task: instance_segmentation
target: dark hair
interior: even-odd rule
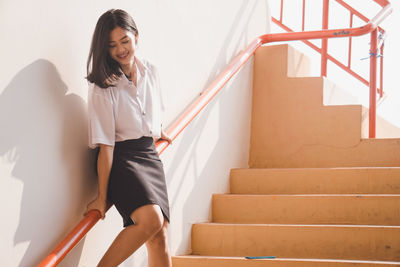
[[[121,27],[121,28],[131,32],[136,36],[138,36],[138,31],[135,23],[131,16],[126,11],[119,9],[111,9],[102,14],[97,22],[93,36],[87,63],[87,75],[86,79],[90,82],[95,84],[102,88],[106,88],[114,85],[117,79],[122,73],[118,62],[111,58],[109,52],[109,44],[110,32],[117,27]]]

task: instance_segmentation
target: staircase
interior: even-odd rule
[[[328,81],[321,77],[307,77],[309,62],[303,55],[287,45],[261,47],[257,50],[254,63],[253,104],[249,169],[232,169],[230,180],[231,193],[214,195],[212,203],[212,222],[192,225],[192,255],[173,257],[173,267],[194,266],[214,267],[257,266],[400,266],[400,139],[361,139],[362,107],[354,105],[338,106],[323,106],[323,91]],[[246,259],[245,256],[275,256],[270,259]]]

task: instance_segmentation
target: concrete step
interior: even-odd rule
[[[230,179],[230,192],[236,194],[400,194],[400,167],[366,167],[364,168],[313,168],[299,169],[295,168],[291,169],[232,169]]]
[[[330,106],[323,106],[323,92],[326,86],[330,86],[326,79],[321,77],[299,77],[307,73],[308,59],[293,48],[287,45],[260,47],[255,54],[254,60],[250,146],[249,163],[250,168],[319,168],[323,167],[394,166],[400,167],[400,139],[362,139],[361,128],[363,120],[363,109],[360,105]]]
[[[275,256],[281,258],[306,258],[360,260],[385,261],[400,261],[400,226],[363,226],[333,225],[289,225],[257,224],[233,224],[206,223],[192,225],[192,254],[197,255],[224,256]]]
[[[264,223],[275,224],[345,224],[368,225],[389,225],[400,226],[400,195],[250,195],[228,194],[214,194],[212,204],[212,214],[213,222],[222,223],[235,223],[260,224]]]
[[[246,259],[243,257],[226,257],[204,256],[198,256],[190,255],[188,256],[176,256],[172,258],[173,262],[173,267],[185,267],[189,266],[194,267],[287,267],[353,267],[357,266],[362,267],[382,267],[389,266],[387,267],[400,266],[400,262],[378,261],[366,261],[344,260],[309,259],[291,259],[287,258],[265,259]]]

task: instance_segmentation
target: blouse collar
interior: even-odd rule
[[[138,72],[139,72],[137,76],[137,80],[138,82],[146,76],[146,73],[150,71],[149,67],[141,60],[135,56],[135,66]],[[125,75],[121,75],[121,79],[125,81],[127,83],[131,82],[130,81]]]

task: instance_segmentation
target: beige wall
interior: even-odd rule
[[[98,17],[109,8],[123,8],[132,14],[140,30],[139,54],[159,66],[167,110],[164,117],[167,126],[212,81],[239,51],[255,37],[269,31],[269,20],[267,0],[203,1],[113,1],[113,6],[107,1],[7,1],[0,1],[0,32],[2,37],[0,53],[0,199],[2,206],[0,225],[0,266],[32,266],[45,256],[80,219],[87,203],[95,194],[96,182],[87,145],[86,116],[86,102],[87,86],[84,79],[86,62],[91,36]],[[174,255],[190,252],[189,234],[192,223],[210,220],[211,193],[227,192],[229,169],[235,167],[246,167],[248,162],[252,77],[252,62],[248,62],[244,68],[199,117],[162,157],[165,167],[171,207],[170,245]],[[87,237],[75,248],[60,266],[94,266],[123,225],[116,211],[112,209]],[[144,249],[121,266],[145,266]]]
[[[304,76],[309,68],[309,59],[289,45],[278,45],[259,48],[256,53],[254,63],[254,69],[250,161],[250,168],[317,168],[340,167],[372,167],[399,166],[400,160],[400,139],[363,139],[361,130],[363,110],[362,105],[323,105],[323,92],[330,92],[324,89],[332,88],[332,83],[321,77],[308,77]]]

